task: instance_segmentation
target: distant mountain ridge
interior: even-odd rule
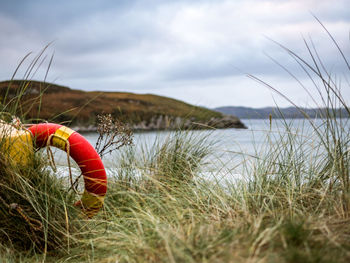
[[[349,115],[345,108],[340,108],[334,111],[328,108],[301,108],[291,107],[281,108],[273,107],[255,108],[236,106],[227,106],[223,107],[220,107],[213,109],[224,114],[236,116],[241,119],[267,119],[270,115],[274,118],[305,118],[305,114],[311,118],[322,118],[328,114],[332,116],[348,118]]]

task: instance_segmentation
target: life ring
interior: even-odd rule
[[[81,199],[75,205],[81,207],[83,212],[90,218],[96,214],[102,208],[107,190],[107,178],[104,166],[100,157],[91,144],[81,135],[77,132],[65,126],[52,123],[42,123],[33,125],[28,128],[32,134],[36,147],[41,148],[50,145],[63,150],[67,152],[69,146],[69,153],[72,158],[80,167],[84,179],[85,189]]]

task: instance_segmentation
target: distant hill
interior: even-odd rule
[[[294,107],[280,108],[275,107],[255,108],[243,107],[228,106],[224,107],[220,107],[213,109],[224,114],[232,115],[236,116],[241,119],[264,119],[269,118],[270,113],[273,118],[305,118],[305,114],[311,118],[321,117],[326,116],[327,112],[333,116],[342,117],[349,117],[349,115],[344,108],[338,109],[334,113],[332,110],[325,108],[299,108]]]
[[[46,120],[61,123],[63,122],[72,126],[89,127],[94,127],[96,120],[96,115],[104,113],[109,113],[121,121],[129,124],[135,129],[145,130],[162,129],[174,129],[179,127],[186,128],[202,128],[210,126],[216,128],[245,128],[244,124],[236,117],[228,116],[213,110],[188,104],[181,101],[165,97],[149,94],[138,94],[123,92],[89,92],[71,89],[71,88],[54,84],[35,81],[29,81],[15,80],[0,82],[0,105],[8,104],[7,109],[16,107],[16,114],[20,116],[26,115],[26,118]],[[16,105],[18,96],[21,96],[20,105]]]

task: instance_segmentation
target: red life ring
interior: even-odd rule
[[[81,135],[68,127],[52,123],[43,123],[41,124],[32,125],[28,130],[33,134],[35,145],[39,148],[44,147],[48,144],[66,151],[68,146],[70,155],[79,166],[84,178],[85,190],[80,201],[79,201],[74,205],[80,206],[85,214],[90,218],[96,214],[103,205],[105,196],[107,189],[107,178],[104,166],[100,157],[91,144]]]

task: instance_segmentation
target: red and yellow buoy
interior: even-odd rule
[[[36,147],[40,148],[49,145],[59,148],[69,153],[73,160],[77,163],[81,170],[84,179],[85,189],[81,199],[75,205],[80,206],[85,214],[90,218],[96,214],[102,208],[107,189],[107,178],[104,166],[100,157],[91,144],[81,135],[68,127],[52,123],[33,124],[28,130],[32,133]]]

